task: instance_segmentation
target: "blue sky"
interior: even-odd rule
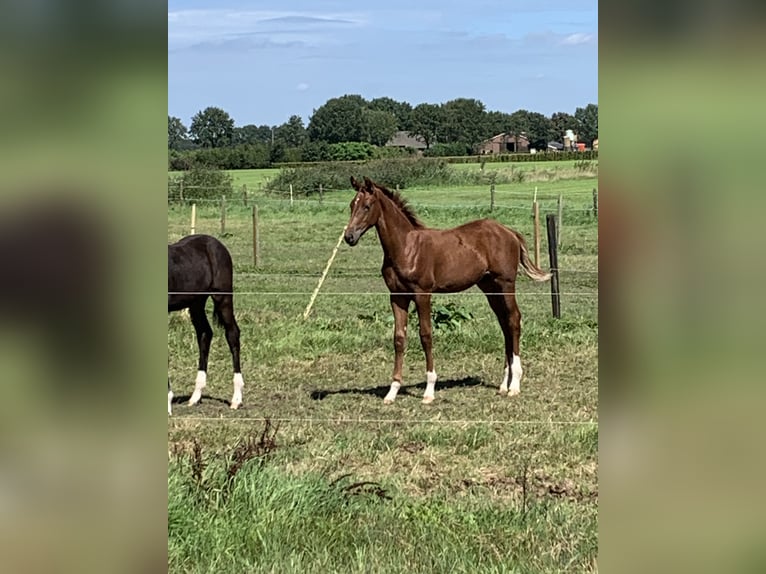
[[[412,104],[445,102],[458,97],[479,98],[489,110],[511,112],[522,109],[549,114],[559,111],[574,113],[575,108],[598,102],[598,56],[597,1],[587,0],[418,0],[343,1],[303,0],[194,0],[168,2],[168,114],[179,117],[188,126],[194,113],[210,105],[224,108],[237,124],[278,125],[297,113],[307,125],[312,112],[330,98],[348,94],[359,94],[367,99],[386,96]]]

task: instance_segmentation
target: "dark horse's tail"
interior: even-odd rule
[[[519,242],[520,250],[520,264],[525,274],[533,280],[541,282],[549,280],[551,278],[551,274],[545,272],[532,262],[529,256],[528,251],[524,237],[519,232],[512,230]]]
[[[214,287],[213,291],[221,291],[221,295],[213,296],[213,317],[217,325],[225,327],[226,321],[222,312],[221,305],[228,301],[229,307],[232,307],[233,291],[233,265],[230,253],[222,243],[216,241],[208,246],[208,255],[214,275],[215,274],[213,282]]]

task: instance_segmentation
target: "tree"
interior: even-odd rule
[[[412,106],[407,102],[399,102],[389,97],[380,97],[372,99],[369,103],[368,109],[378,111],[388,112],[395,116],[397,124],[397,130],[406,131],[411,127],[411,120]]]
[[[292,115],[285,123],[275,128],[275,138],[282,142],[286,147],[299,147],[306,141],[307,137],[306,129],[300,116],[296,115]]]
[[[347,141],[364,141],[364,122],[363,111],[368,104],[360,95],[345,95],[340,97],[331,99],[314,111],[307,129],[310,141],[324,141],[330,143],[337,143]]]
[[[411,126],[409,131],[409,135],[421,137],[425,143],[428,150],[436,141],[443,119],[443,110],[439,105],[433,104],[423,103],[418,105],[412,110],[411,117]]]
[[[547,145],[551,138],[553,131],[551,120],[541,113],[535,112],[528,112],[528,126],[527,137],[531,147],[541,150],[547,149]]]
[[[577,131],[577,121],[575,117],[570,114],[563,112],[557,112],[551,115],[552,132],[551,139],[559,142],[563,142],[563,137],[567,130]]]
[[[180,150],[188,147],[188,142],[187,135],[188,131],[180,119],[176,117],[168,116],[168,149]]]
[[[229,114],[220,108],[214,107],[209,107],[199,112],[193,117],[189,132],[196,142],[204,148],[218,148],[227,146],[231,144],[234,128],[234,121]]]
[[[442,105],[444,116],[442,128],[439,133],[442,143],[461,142],[473,145],[482,141],[484,135],[486,114],[484,104],[478,100],[466,98],[457,98]]]
[[[391,112],[377,110],[365,109],[363,111],[364,137],[365,141],[377,146],[384,146],[397,131],[397,119]]]
[[[271,142],[272,132],[272,128],[266,125],[258,126],[253,124],[249,124],[244,126],[234,128],[232,136],[232,143],[237,144],[246,144],[269,143]]]
[[[510,114],[504,112],[492,111],[485,114],[485,126],[483,130],[483,139],[487,139],[496,135],[507,132],[511,123]]]
[[[575,112],[574,116],[577,121],[577,125],[576,132],[578,136],[578,140],[591,146],[594,139],[598,138],[598,105],[590,103],[584,108],[577,108]]]

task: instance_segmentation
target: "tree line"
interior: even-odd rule
[[[421,103],[415,106],[386,97],[365,100],[361,95],[346,95],[330,99],[314,111],[306,126],[299,115],[292,115],[284,124],[272,126],[252,124],[237,126],[233,118],[223,109],[211,106],[195,113],[188,128],[178,117],[168,116],[168,141],[171,169],[184,169],[189,163],[203,162],[231,169],[242,167],[263,167],[275,162],[294,161],[322,161],[342,159],[364,159],[404,154],[408,151],[384,148],[385,144],[399,131],[421,138],[426,147],[425,156],[468,155],[475,153],[477,144],[499,133],[525,134],[533,148],[545,150],[549,141],[561,141],[565,132],[572,129],[588,147],[598,136],[598,105],[591,103],[575,110],[573,114],[558,111],[550,116],[522,109],[511,113],[488,111],[479,99],[459,98],[440,104]]]

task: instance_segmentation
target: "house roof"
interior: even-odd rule
[[[509,133],[503,132],[483,141],[482,144],[495,143],[501,143],[514,140],[517,138],[520,140],[528,140],[527,136],[524,133],[517,135]]]
[[[394,134],[394,136],[384,145],[394,147],[411,147],[417,149],[426,149],[426,142],[419,136],[411,136],[407,131],[399,131]]]

